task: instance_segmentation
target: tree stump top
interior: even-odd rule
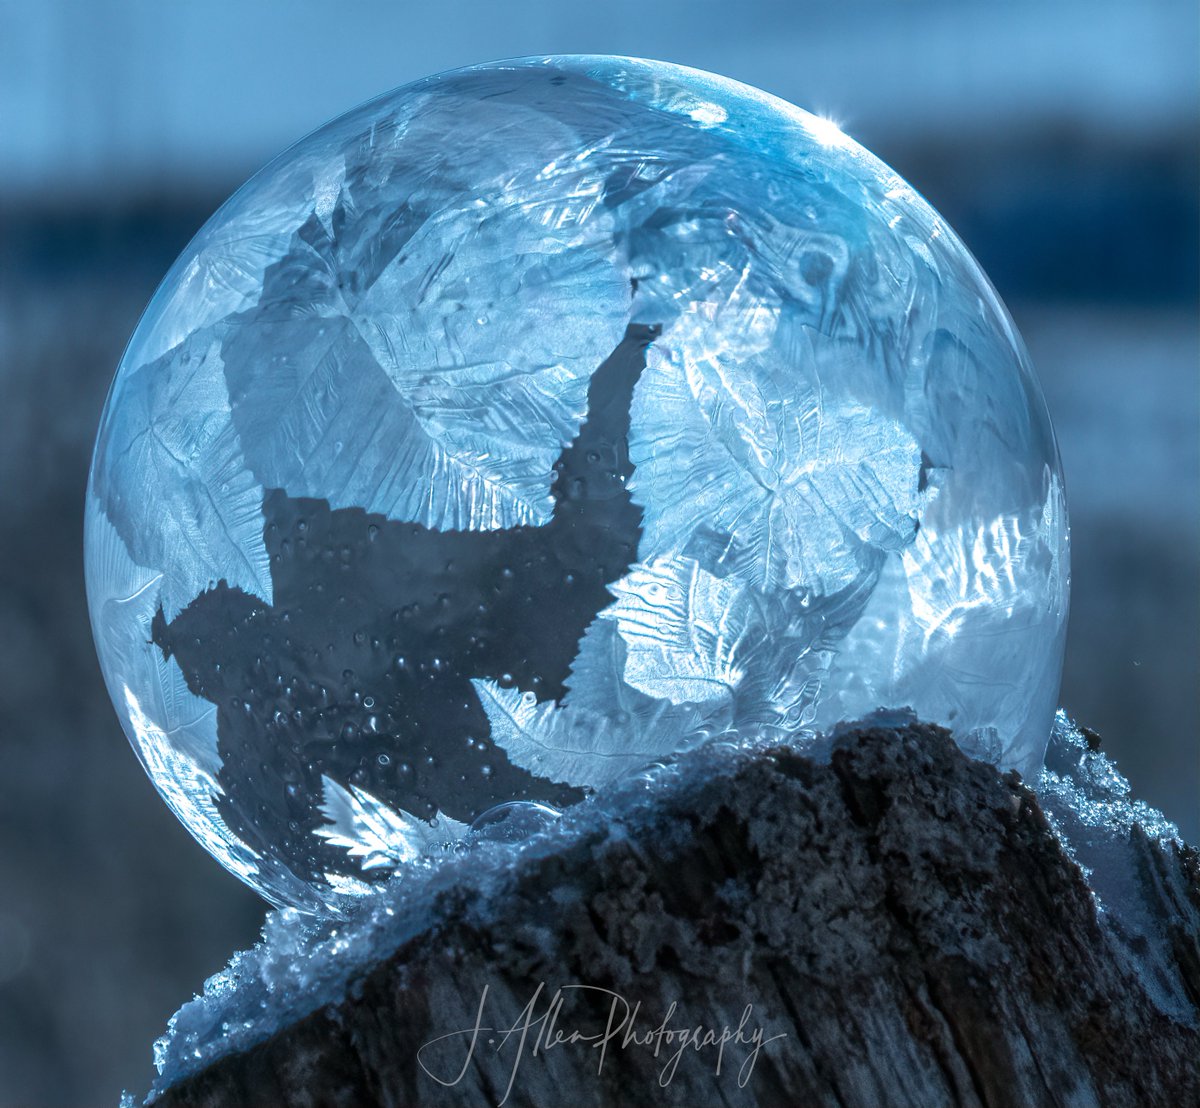
[[[372,905],[370,923],[341,923],[349,953],[337,973],[315,967],[330,952],[331,932],[241,957],[216,996],[181,1010],[156,1106],[541,1105],[1135,1105],[1200,1102],[1200,868],[1195,851],[1132,822],[1063,841],[1063,827],[1081,819],[1065,785],[1089,754],[1079,733],[1056,739],[1060,789],[1043,789],[1046,810],[1017,777],[966,757],[945,730],[904,718],[883,718],[836,733],[823,747],[711,745],[682,756],[653,782],[630,781],[568,812],[560,827],[518,848],[490,844],[446,861],[399,896],[394,912]],[[213,1045],[215,1014],[224,1013],[228,1053]],[[1113,892],[1099,903],[1078,862]],[[229,1021],[240,1013],[254,1029],[230,1040]],[[191,1048],[201,1057],[190,1069],[178,1061]]]

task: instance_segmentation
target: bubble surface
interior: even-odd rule
[[[325,912],[401,866],[436,859],[487,811],[512,802],[563,810],[600,786],[710,738],[804,733],[884,707],[906,707],[952,728],[970,751],[1033,778],[1041,765],[1057,696],[1068,596],[1068,534],[1058,453],[1040,390],[1010,318],[972,257],[936,214],[901,178],[829,123],[746,85],[661,62],[585,56],[523,59],[439,74],[376,99],[312,133],[257,174],[212,217],[166,276],[128,346],[107,403],[94,455],[85,526],[89,605],[102,667],[129,738],[169,806],[221,862],[276,903]]]

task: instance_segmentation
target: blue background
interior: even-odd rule
[[[0,879],[0,1103],[17,1105],[114,1103],[123,1085],[144,1090],[150,1079],[150,1045],[172,1011],[256,934],[265,906],[206,856],[161,804],[122,736],[101,684],[85,615],[81,561],[82,489],[100,406],[125,340],[164,270],[216,205],[253,170],[299,135],[366,98],[434,70],[501,57],[552,52],[619,53],[661,58],[729,74],[833,118],[920,189],[967,241],[1008,303],[1038,366],[1061,440],[1074,530],[1073,612],[1062,703],[1083,723],[1098,729],[1140,795],[1178,821],[1193,843],[1200,834],[1197,682],[1200,531],[1197,342],[1198,19],[1194,2],[861,2],[618,0],[596,5],[532,0],[444,0],[440,3],[217,0],[207,3],[0,0]]]

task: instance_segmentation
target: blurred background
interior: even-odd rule
[[[169,1017],[234,950],[254,942],[266,905],[207,857],[162,805],[123,737],[103,689],[86,620],[80,527],[87,466],[100,408],[123,346],[160,277],[202,222],[246,176],[295,138],[368,97],[432,71],[500,57],[557,52],[637,54],[719,71],[827,115],[904,175],[957,228],[1008,303],[1038,366],[1060,437],[1073,523],[1073,605],[1062,704],[1100,734],[1141,797],[1173,817],[1193,843],[1200,837],[1197,663],[1200,656],[1200,375],[1198,371],[1198,23],[1195,0],[1069,0],[988,4],[955,0],[813,4],[799,0],[612,0],[589,6],[551,0],[442,0],[440,4],[243,0],[167,4],[159,0],[0,0],[0,806],[0,1104],[114,1105],[123,1086],[144,1092],[151,1077],[151,1044]]]

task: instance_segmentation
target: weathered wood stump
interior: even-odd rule
[[[353,981],[344,997],[171,1087],[154,1102],[161,1107],[250,1105],[760,1105],[1176,1105],[1200,1103],[1200,1036],[1194,1023],[1167,1015],[1049,826],[1033,793],[1016,779],[966,757],[940,728],[865,726],[836,738],[828,762],[784,746],[740,750],[714,746],[686,756],[649,804],[618,807],[595,800],[554,851],[522,851],[499,895],[485,899],[467,880],[440,895],[429,927]],[[1135,840],[1142,897],[1167,937],[1171,986],[1200,1008],[1200,868],[1195,850]]]

